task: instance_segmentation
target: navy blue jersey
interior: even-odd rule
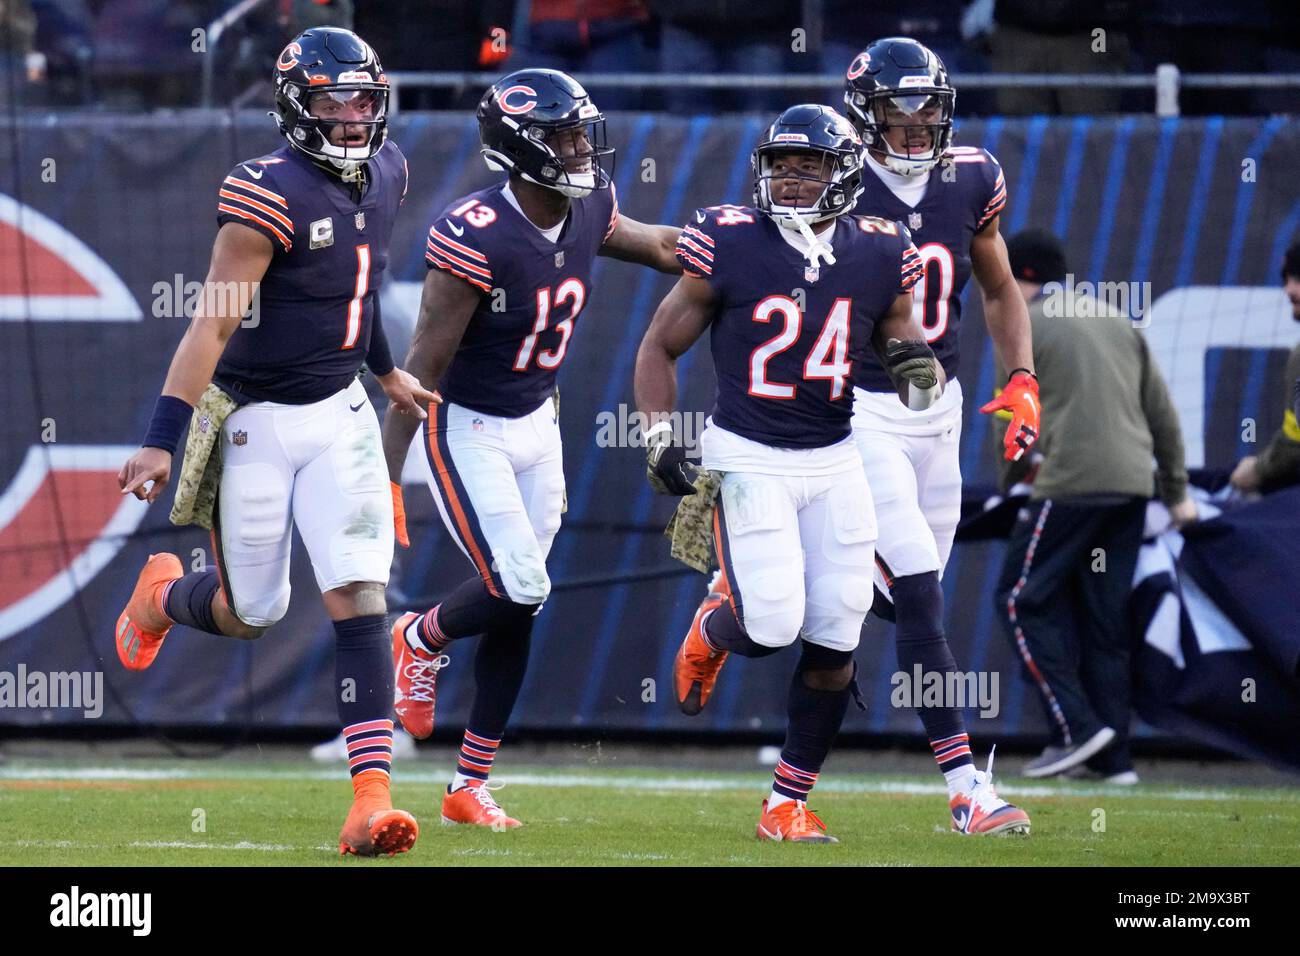
[[[830,237],[836,264],[811,268],[803,254],[780,236],[781,226],[752,207],[721,206],[698,210],[679,238],[676,254],[686,273],[708,280],[719,306],[711,325],[711,348],[719,390],[711,418],[722,428],[769,446],[788,448],[825,447],[850,435],[853,402],[851,380],[854,355],[868,351],[876,322],[885,316],[899,294],[909,290],[920,274],[919,260],[906,230],[898,223],[867,217],[841,216]]]
[[[272,240],[275,253],[259,287],[257,324],[241,325],[229,340],[213,380],[238,400],[303,404],[320,400],[349,385],[366,359],[371,337],[379,286],[387,263],[389,242],[397,211],[407,188],[407,164],[401,151],[390,139],[368,163],[368,183],[358,204],[353,187],[317,167],[311,159],[286,145],[270,155],[236,165],[219,189],[218,223],[236,222],[262,233]]]
[[[931,171],[924,196],[915,208],[906,205],[873,171],[863,170],[864,190],[855,212],[904,222],[909,228],[925,271],[913,290],[918,305],[914,313],[949,380],[957,378],[959,363],[959,328],[961,312],[961,294],[971,274],[970,242],[1003,210],[1007,197],[1002,169],[995,158],[985,150],[972,147],[952,147],[952,167],[939,166]],[[868,391],[895,391],[891,380],[873,353],[856,364],[854,384]],[[864,163],[876,162],[868,156]]]
[[[451,363],[438,386],[445,400],[491,415],[516,418],[532,413],[554,392],[557,372],[564,360],[577,319],[584,308],[591,285],[591,271],[597,252],[616,226],[618,210],[613,187],[571,200],[569,213],[556,243],[548,240],[503,194],[506,181],[452,202],[431,224],[425,249],[428,268],[440,268],[467,281],[482,294]]]

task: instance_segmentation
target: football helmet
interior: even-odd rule
[[[888,169],[905,176],[916,176],[928,171],[941,161],[951,143],[956,91],[949,83],[947,71],[939,57],[921,43],[907,37],[890,37],[873,42],[853,59],[846,73],[844,101],[847,115],[862,138],[866,147],[882,159]],[[937,112],[937,120],[929,123],[905,124],[910,129],[923,128],[929,131],[929,145],[921,150],[907,147],[905,153],[897,153],[885,139],[885,132],[890,129],[886,108],[891,106],[910,116],[924,110]]]
[[[389,84],[375,51],[355,33],[340,28],[324,27],[306,30],[287,45],[276,62],[273,80],[276,111],[272,114],[290,145],[316,160],[329,163],[347,174],[374,156],[386,141]],[[311,115],[312,99],[321,95],[362,108],[369,118],[328,118]],[[368,135],[364,145],[337,145],[330,141],[330,132],[338,125],[366,127]]]
[[[803,227],[852,211],[862,191],[862,140],[846,118],[830,107],[814,104],[802,104],[788,108],[770,125],[750,156],[754,175],[754,206],[787,228],[803,231]],[[778,201],[773,189],[773,178],[816,179],[823,187],[817,199],[809,205],[786,205]],[[794,171],[786,171],[774,178],[771,162],[776,155],[792,153],[813,153],[821,157],[821,174],[817,177],[809,177]]]
[[[525,69],[507,75],[486,91],[476,110],[484,159],[490,169],[514,172],[531,182],[575,198],[609,187],[615,150],[606,143],[605,118],[580,84],[565,73],[548,69]]]

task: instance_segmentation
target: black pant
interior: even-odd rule
[[[1013,529],[995,598],[997,613],[1044,706],[1052,740],[1058,744],[1081,744],[1105,725],[1117,731],[1116,742],[1087,764],[1107,774],[1132,769],[1127,740],[1130,715],[1130,661],[1126,607],[1142,537],[1146,501],[1132,497],[1101,496],[1028,502]]]

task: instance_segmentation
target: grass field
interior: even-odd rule
[[[425,763],[400,772],[394,787],[395,803],[417,815],[423,829],[413,852],[390,860],[339,859],[335,842],[351,793],[342,771],[302,762],[162,761],[158,760],[60,761],[25,759],[0,765],[0,865],[268,865],[272,866],[625,865],[1294,865],[1300,858],[1300,790],[1166,785],[1117,788],[1003,779],[998,790],[1030,811],[1034,831],[1030,837],[965,838],[946,831],[946,797],[935,775],[838,774],[819,785],[810,804],[842,842],[838,845],[763,844],[753,838],[758,806],[771,778],[767,774],[594,768],[516,767],[500,774],[500,802],[526,826],[507,833],[439,825],[438,796],[451,770]]]

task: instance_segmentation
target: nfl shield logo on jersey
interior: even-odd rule
[[[817,282],[820,276],[820,270],[818,266],[810,266],[805,266],[805,281],[812,283]]]
[[[238,430],[233,433],[232,439],[232,443],[237,446],[244,446],[247,442],[247,433],[242,430]]]
[[[559,268],[564,265],[565,257],[565,253],[561,251],[556,252],[554,257],[555,267]]]
[[[472,421],[472,428],[474,431],[481,432],[484,430],[485,424],[481,418],[476,417]]]
[[[363,231],[365,227],[365,214],[362,210],[355,213],[354,220],[355,228],[359,231]]]
[[[908,222],[908,227],[912,230],[919,230],[922,225],[922,215],[918,212],[913,212],[909,215]]]

